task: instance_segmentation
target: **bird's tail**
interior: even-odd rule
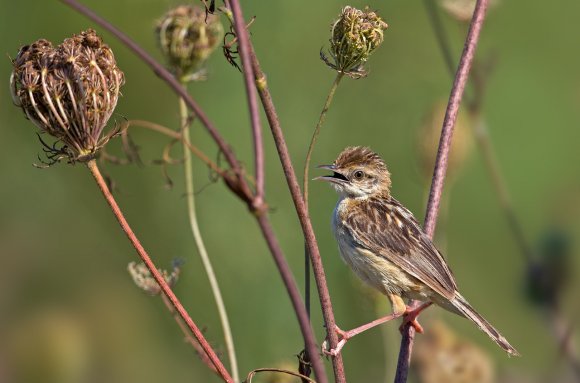
[[[512,346],[510,344],[488,321],[484,318],[457,292],[455,297],[451,302],[454,307],[459,313],[472,321],[497,344],[511,356],[520,356],[519,352]]]

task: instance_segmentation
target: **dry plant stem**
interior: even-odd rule
[[[334,95],[339,84],[344,75],[342,72],[338,72],[333,82],[322,110],[317,124],[314,130],[309,146],[305,160],[303,175],[303,190],[304,202],[308,211],[309,197],[309,170],[311,158],[318,137],[320,133],[321,128],[325,121],[327,112],[329,109],[334,97]]]
[[[306,382],[313,383],[317,383],[317,382],[304,375],[291,371],[282,369],[274,368],[260,368],[254,370],[249,373],[244,383],[251,383],[254,376],[258,374],[258,373],[267,372],[277,372],[281,374],[285,374],[301,378],[301,380]]]
[[[327,112],[329,109],[334,97],[337,88],[344,74],[342,72],[338,72],[329,91],[318,121],[313,132],[305,160],[303,172],[303,197],[306,210],[309,211],[309,171],[312,154],[319,135],[321,128],[325,121]],[[307,244],[305,244],[304,253],[304,283],[305,305],[309,318],[311,313],[310,304],[310,298],[311,294],[310,285],[310,257]],[[307,353],[304,360],[309,361],[310,357]]]
[[[183,99],[179,99],[179,104],[183,141],[184,163],[186,195],[188,215],[191,229],[197,249],[209,281],[210,285],[216,304],[221,323],[232,376],[235,382],[239,382],[239,375],[234,343],[228,316],[219,285],[211,262],[201,234],[196,214],[195,197],[195,193],[193,181],[193,170],[192,157],[187,143],[191,142],[190,137],[190,122],[187,107]]]
[[[97,165],[95,160],[90,160],[87,165],[111,209],[122,228],[140,257],[154,278],[181,318],[187,325],[189,329],[219,374],[225,382],[230,383],[234,382],[229,373],[192,319],[166,282],[139,241],[130,227],[114,198],[109,189]]]
[[[513,235],[520,248],[521,253],[529,266],[533,260],[533,252],[528,242],[525,237],[524,232],[513,207],[505,181],[502,175],[498,160],[494,152],[487,125],[479,119],[481,104],[482,102],[481,97],[472,97],[468,102],[468,108],[470,113],[474,119],[479,120],[475,126],[475,133],[476,141],[482,154],[485,166],[491,178],[494,189],[501,207],[503,210]],[[425,0],[425,4],[440,48],[448,71],[453,77],[454,69],[452,54],[447,35],[439,16],[434,0]],[[476,88],[482,87],[476,80],[471,84]],[[480,95],[483,93],[481,89],[476,89],[475,95]]]
[[[146,53],[136,44],[116,28],[86,7],[73,0],[60,0],[95,22],[102,27],[110,32],[127,46],[139,57],[149,65],[155,73],[165,81],[179,96],[183,97],[188,106],[202,122],[222,151],[226,159],[237,175],[237,180],[232,180],[227,177],[223,177],[230,189],[245,202],[249,204],[257,220],[265,215],[264,204],[260,207],[252,197],[252,193],[244,177],[243,169],[230,148],[221,137],[217,131],[195,103],[191,97],[172,75]],[[295,292],[290,297],[296,312],[305,341],[308,346],[308,352],[314,355],[318,352],[313,333],[297,287],[289,268],[279,269],[286,288]],[[270,247],[277,246],[277,251],[272,253],[277,265],[287,263],[271,228],[261,230]],[[313,363],[313,368],[318,379],[319,383],[326,383],[327,381],[323,365],[319,357]],[[265,218],[260,224],[261,228],[271,223]],[[336,334],[331,331],[331,341],[337,342]]]
[[[443,124],[430,192],[424,226],[425,231],[432,239],[435,229],[436,221],[447,167],[447,163],[453,130],[460,104],[468,78],[487,8],[488,0],[477,0],[464,48],[451,92]],[[404,327],[394,383],[403,383],[407,381],[410,360],[415,333],[414,328],[408,324]]]
[[[215,373],[219,375],[217,371],[197,341],[192,337],[190,332],[188,328],[184,323],[179,315],[175,310],[168,298],[163,294],[161,294],[162,299],[168,310],[172,315],[174,319],[182,331],[184,335],[184,339],[195,349],[196,353],[201,360],[205,364]]]
[[[245,183],[242,179],[242,170],[232,150],[215,127],[202,110],[185,89],[174,76],[126,35],[88,8],[75,0],[59,0],[84,15],[111,33],[131,50],[152,69],[154,73],[168,84],[186,103],[209,133],[212,138],[216,143],[223,154],[226,160],[240,179],[240,183]]]
[[[250,40],[243,16],[241,7],[238,0],[229,0],[230,7],[234,21],[233,25],[238,39],[239,53],[241,58],[246,92],[248,101],[252,130],[254,146],[255,176],[256,174],[256,191],[255,202],[257,208],[263,203],[264,195],[264,171],[265,169],[262,130],[255,87],[253,83],[253,73],[249,49],[250,44]]]
[[[316,282],[330,347],[335,348],[339,342],[336,332],[327,330],[336,328],[336,324],[321,257],[311,222],[300,189],[297,177],[293,166],[276,111],[267,83],[266,78],[261,68],[258,60],[251,46],[252,62],[256,84],[269,125],[275,142],[276,147],[301,226],[313,267],[313,272]],[[342,354],[332,358],[333,369],[336,383],[346,383]],[[315,353],[308,349],[316,376],[319,383],[328,382],[323,369],[319,373],[320,357],[314,357]]]

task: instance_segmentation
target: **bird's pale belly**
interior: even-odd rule
[[[390,294],[395,294],[403,297],[417,300],[426,301],[433,295],[433,291],[413,277],[385,258],[377,255],[368,250],[358,247],[350,240],[350,236],[345,233],[341,233],[341,227],[339,225],[335,227],[335,234],[339,247],[339,251],[342,259],[355,273],[359,278],[385,295]]]

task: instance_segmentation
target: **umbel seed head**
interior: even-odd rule
[[[118,131],[114,130],[103,136],[103,131],[115,108],[124,80],[123,72],[118,68],[112,51],[93,30],[89,29],[64,41],[61,45],[54,47],[49,41],[42,39],[21,48],[16,58],[12,61],[13,69],[10,80],[12,94],[14,103],[22,108],[27,117],[44,132],[58,140],[51,148],[43,142],[50,164],[66,159],[70,162],[84,162],[94,158],[99,149],[105,145]]]
[[[362,11],[351,6],[347,6],[343,8],[339,17],[333,24],[331,30],[330,48],[329,52],[332,59],[332,63],[322,52],[321,56],[327,65],[336,70],[355,78],[364,77],[366,73],[363,66],[373,51],[380,46],[383,41],[383,32],[388,26],[376,13],[366,8]]]
[[[223,36],[223,28],[218,15],[206,14],[206,10],[200,7],[181,5],[167,12],[157,24],[156,31],[158,41],[161,49],[167,60],[170,67],[178,78],[183,80],[199,71],[207,59],[219,44]]]

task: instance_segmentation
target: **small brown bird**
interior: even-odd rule
[[[405,315],[405,321],[410,322],[419,332],[423,331],[415,317],[425,308],[434,303],[447,310],[471,320],[504,350],[510,355],[519,356],[518,352],[495,328],[473,309],[458,291],[454,277],[446,262],[431,240],[424,232],[412,213],[390,195],[390,174],[383,160],[367,147],[347,147],[331,165],[323,165],[318,167],[333,171],[332,175],[317,178],[331,183],[341,196],[333,213],[332,225],[342,258],[361,279],[387,296],[393,306],[393,314],[346,332],[336,328],[342,338],[336,348],[328,352],[336,356],[348,339],[372,327],[398,317]],[[426,303],[418,307],[407,307],[403,298],[418,300]]]

